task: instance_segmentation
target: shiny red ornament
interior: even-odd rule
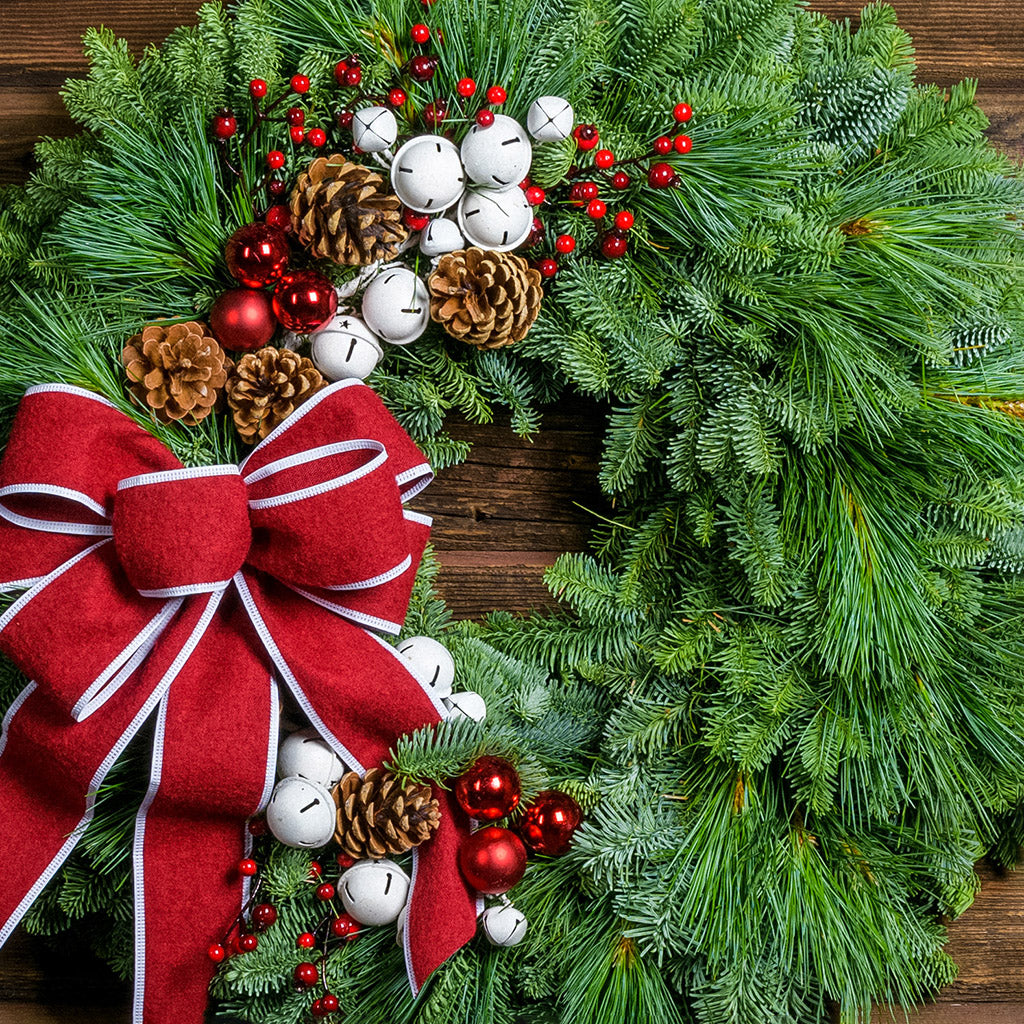
[[[264,217],[266,223],[285,231],[289,231],[291,227],[291,215],[287,206],[283,205],[276,205],[269,208]]]
[[[306,140],[309,144],[315,148],[319,148],[325,145],[327,137],[325,132],[319,128],[314,128],[307,133]]]
[[[569,254],[573,252],[576,246],[576,241],[574,237],[567,234],[559,235],[555,242],[555,247],[558,252],[564,254]]]
[[[272,338],[277,327],[270,294],[264,290],[239,287],[223,292],[213,304],[209,316],[209,324],[216,338],[224,348],[233,351],[250,351],[264,347]],[[247,860],[238,865],[240,873],[248,876],[256,873],[255,861]]]
[[[421,23],[414,24],[410,31],[410,36],[414,43],[422,45],[428,42],[430,38],[430,30],[428,26]]]
[[[310,87],[310,81],[307,75],[297,74],[290,79],[290,86],[292,91],[299,94],[304,94],[308,92]]]
[[[357,920],[347,913],[345,913],[332,920],[331,927],[332,933],[339,938],[344,938],[349,940],[354,939],[360,930],[361,926]]]
[[[582,812],[577,802],[568,794],[553,790],[539,792],[534,802],[527,808],[519,827],[519,832],[526,844],[534,851],[551,856],[557,856],[566,852],[582,819]],[[624,235],[620,236],[614,231],[610,231],[602,243],[602,253],[611,258],[623,255],[627,243]],[[621,251],[605,252],[604,242],[610,239],[621,242]]]
[[[310,1012],[313,1017],[317,1019],[320,1019],[326,1016],[326,1012],[324,1011],[321,998],[316,998],[310,1007]]]
[[[463,811],[470,817],[482,821],[493,821],[505,817],[518,806],[521,794],[520,778],[515,768],[507,759],[494,756],[485,756],[480,758],[458,778],[454,788],[455,797]]]
[[[341,60],[337,62],[334,71],[334,76],[338,85],[345,85],[345,74],[349,69],[349,63],[345,60]]]
[[[599,142],[599,134],[596,126],[589,124],[581,124],[574,129],[573,134],[579,149],[588,151],[596,148]]]
[[[529,186],[525,191],[525,196],[530,205],[535,206],[543,204],[547,195],[544,190],[537,186]]]
[[[611,184],[614,189],[621,191],[629,187],[631,180],[630,176],[625,171],[617,171],[612,177]]]
[[[320,1000],[324,1014],[329,1014],[337,1011],[340,1005],[337,996],[327,991]]]
[[[616,214],[614,222],[616,228],[627,232],[634,224],[634,215],[628,210],[622,210]]]
[[[431,127],[437,127],[446,119],[448,112],[447,102],[442,98],[436,98],[425,107],[423,115],[426,124]]]
[[[608,169],[614,164],[615,160],[613,152],[608,149],[601,149],[596,153],[594,158],[596,166],[601,169]]]
[[[255,99],[259,99],[265,97],[268,90],[268,86],[266,81],[258,78],[251,80],[249,87],[250,95]]]
[[[659,136],[654,142],[652,147],[654,152],[660,155],[666,155],[672,152],[673,146],[673,140],[667,136]]]
[[[690,106],[683,102],[676,104],[673,110],[673,116],[676,121],[682,123],[688,122],[691,119],[693,112]]]
[[[597,184],[593,182],[580,182],[578,194],[579,199],[585,202],[589,202],[597,198],[599,191]]]
[[[484,128],[489,127],[494,124],[495,116],[492,111],[485,108],[478,111],[475,118],[477,125]]]
[[[285,156],[283,152],[276,150],[271,150],[266,157],[266,164],[272,169],[279,169],[285,164]]]
[[[252,877],[258,872],[258,866],[255,860],[249,859],[244,859],[239,862],[238,867],[239,874],[245,877]]]
[[[460,867],[466,880],[473,889],[483,894],[495,895],[505,893],[520,881],[525,871],[527,860],[527,851],[521,839],[509,830],[490,825],[464,839],[459,852]]]
[[[475,92],[477,87],[474,79],[468,77],[464,77],[457,82],[457,91],[459,95],[465,98],[471,97]]]
[[[542,277],[548,279],[552,278],[557,274],[558,268],[557,262],[553,259],[549,258],[545,258],[538,263],[537,267]]]
[[[254,934],[249,933],[241,936],[238,941],[239,950],[242,952],[253,952],[258,948],[259,942],[258,937]]]
[[[336,862],[339,868],[343,871],[351,867],[356,863],[355,859],[342,852],[336,855]]]
[[[330,883],[323,883],[317,887],[316,892],[317,898],[325,902],[332,900],[334,898],[336,890],[334,885]]]
[[[312,878],[318,878],[322,876],[323,870],[321,864],[316,859],[309,862],[309,873]]]
[[[423,231],[428,225],[430,220],[430,216],[406,208],[403,212],[403,221],[410,230],[416,232]]]
[[[257,905],[253,910],[253,921],[261,930],[269,927],[276,922],[278,915],[276,909],[272,904],[263,903]]]
[[[287,189],[286,183],[280,179],[272,179],[268,181],[266,186],[268,194],[274,197],[278,197],[284,194]]]
[[[683,133],[675,137],[673,145],[677,153],[684,154],[690,152],[693,144],[691,138]]]
[[[604,217],[606,212],[606,204],[599,199],[593,199],[588,204],[586,213],[593,219],[598,220]]]
[[[225,256],[229,273],[242,284],[252,288],[263,287],[279,279],[287,268],[290,256],[290,249],[287,239],[281,230],[262,222],[254,222],[242,226],[231,235],[225,247]]]
[[[303,270],[282,277],[273,293],[273,311],[279,321],[289,330],[304,334],[311,333],[332,317],[337,309],[337,296],[333,285],[325,276],[314,270]]]
[[[437,56],[425,55],[419,55],[411,59],[407,66],[408,74],[415,80],[419,82],[427,82],[434,76],[439,62]]]
[[[362,72],[361,68],[357,66],[348,68],[344,75],[344,84],[349,87],[354,87],[360,85],[362,78]]]
[[[601,250],[603,255],[609,259],[614,259],[619,258],[625,254],[628,248],[628,242],[624,233],[620,233],[615,231],[610,231],[601,239]]]
[[[350,129],[354,118],[354,113],[350,111],[340,111],[337,117],[338,125],[343,129]]]
[[[296,984],[308,987],[316,984],[319,979],[319,972],[317,968],[313,963],[307,962],[303,962],[296,966],[293,973],[293,977]]]
[[[226,958],[227,952],[224,946],[219,943],[214,943],[208,947],[208,958],[215,963],[220,963]]]
[[[295,126],[290,128],[290,136],[293,143],[297,145],[303,143],[305,136],[305,129],[300,126]]]
[[[285,118],[286,122],[291,126],[302,126],[305,122],[305,111],[298,107],[291,107],[286,111]]]
[[[219,112],[213,119],[211,123],[211,129],[214,136],[218,139],[225,140],[233,136],[237,133],[237,119],[226,109]]]
[[[505,89],[498,85],[493,85],[487,89],[487,103],[494,105],[501,105],[505,103],[507,98],[507,93]]]
[[[676,171],[667,163],[656,163],[649,168],[648,175],[648,184],[654,188],[666,188],[671,186],[677,179]]]
[[[314,933],[304,932],[299,935],[296,940],[296,946],[299,948],[314,948],[316,944],[316,939]]]
[[[405,91],[397,86],[389,90],[388,97],[388,103],[392,106],[397,108],[405,104],[407,99],[407,95]]]

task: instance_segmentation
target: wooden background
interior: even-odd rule
[[[459,615],[470,616],[497,606],[517,610],[548,604],[540,574],[560,551],[584,549],[589,523],[587,510],[600,506],[593,481],[602,426],[597,409],[581,404],[547,416],[542,434],[531,444],[517,438],[505,427],[457,427],[459,434],[476,442],[470,462],[445,473],[417,504],[436,516],[435,540],[442,560],[444,593]],[[37,135],[64,135],[72,131],[57,93],[65,78],[85,71],[79,41],[86,26],[104,24],[128,39],[134,51],[162,38],[176,25],[195,21],[196,0],[0,0],[0,182],[19,182],[31,167],[31,147]],[[894,0],[903,25],[915,38],[922,78],[947,86],[965,76],[980,79],[979,100],[992,121],[991,137],[1007,151],[1024,157],[1024,9],[1012,0]],[[983,889],[973,908],[950,927],[950,951],[961,967],[960,979],[911,1020],[919,1024],[1020,1024],[1024,1021],[1024,874],[998,878],[982,866]],[[117,1024],[128,1019],[126,992],[101,965],[56,952],[18,933],[0,954],[0,1023],[5,1024]],[[814,6],[834,17],[855,17],[860,5],[852,0],[815,0]]]

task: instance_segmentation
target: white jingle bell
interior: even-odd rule
[[[327,380],[336,381],[347,379],[365,379],[376,367],[383,355],[383,350],[378,340],[361,319],[351,314],[336,314],[326,325],[311,335],[311,357],[315,366]]]
[[[407,902],[411,880],[398,864],[388,859],[360,861],[340,875],[337,889],[346,911],[360,923],[371,926],[388,924],[397,920]]]
[[[430,221],[421,233],[419,245],[421,252],[430,257],[438,256],[464,248],[465,241],[457,223],[447,218],[437,218]]]
[[[397,920],[396,931],[396,943],[399,948],[404,948],[405,938],[405,933],[408,916],[408,904],[402,910]]]
[[[336,807],[330,793],[319,783],[295,776],[281,779],[275,787],[266,812],[267,824],[274,836],[285,845],[306,849],[318,848],[327,844],[334,835],[336,820]]]
[[[541,96],[532,103],[527,116],[527,126],[531,135],[540,142],[558,141],[568,138],[574,127],[574,111],[568,100],[557,96]]]
[[[343,762],[313,728],[304,728],[291,734],[280,744],[277,762],[277,770],[280,778],[295,776],[317,783],[329,790],[339,781],[345,771]]]
[[[477,693],[473,691],[461,691],[453,694],[449,697],[441,699],[443,704],[447,710],[447,720],[456,720],[462,718],[467,718],[477,722],[483,721],[486,716],[486,705],[483,698]]]
[[[365,153],[381,152],[388,149],[395,143],[398,133],[398,126],[395,116],[391,110],[380,106],[371,106],[355,112],[351,126],[354,144]]]
[[[451,206],[461,198],[465,189],[465,172],[456,145],[445,138],[433,135],[413,137],[398,150],[391,165],[391,186],[405,206],[422,213],[438,213]]]
[[[516,188],[503,192],[487,189],[467,193],[460,204],[458,212],[459,224],[466,238],[471,244],[487,250],[498,251],[512,250],[524,242],[532,229],[534,216],[532,208],[522,189]]]
[[[461,157],[466,173],[473,182],[500,191],[505,191],[517,187],[526,176],[532,162],[532,147],[523,128],[515,119],[503,114],[495,114],[493,123],[485,128],[475,123],[466,136],[461,147]]]
[[[451,696],[455,672],[454,662],[450,653],[442,644],[431,638],[423,636],[413,636],[401,642],[396,649],[403,657],[414,677],[437,698],[445,698]]]
[[[423,281],[411,271],[403,267],[394,267],[386,270],[372,280],[363,293],[361,308],[362,318],[370,329],[383,340],[396,345],[408,344],[423,334],[429,322],[429,294]]]
[[[528,924],[526,917],[510,903],[487,908],[480,917],[481,925],[485,936],[492,945],[506,947],[517,945],[526,935]]]

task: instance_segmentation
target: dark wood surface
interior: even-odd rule
[[[580,403],[546,417],[543,432],[531,443],[519,439],[501,424],[485,428],[457,424],[456,433],[476,443],[469,463],[443,474],[418,502],[419,509],[433,513],[445,595],[459,616],[476,616],[494,607],[521,610],[550,604],[540,576],[561,550],[583,550],[594,513],[602,507],[593,481],[604,422],[598,407]],[[194,22],[197,0],[2,0],[0,10],[0,182],[20,181],[31,166],[31,148],[37,135],[65,135],[73,131],[57,93],[65,78],[85,70],[79,39],[87,26],[105,24],[130,41],[133,51],[162,38],[176,25]],[[991,138],[1007,151],[1024,157],[1024,8],[1011,0],[894,0],[903,26],[914,36],[922,78],[947,86],[966,76],[980,79],[979,100],[992,121]],[[910,1019],[918,1024],[1022,1024],[1024,1020],[1024,874],[997,877],[982,867],[982,891],[973,907],[950,928],[950,951],[960,965],[960,979]],[[103,1024],[127,1021],[125,990],[100,966],[81,957],[50,953],[42,944],[18,933],[0,954],[0,1024]],[[860,5],[849,0],[818,0],[813,5],[833,17],[855,17]],[[892,1018],[881,1009],[874,1015],[878,1024]]]

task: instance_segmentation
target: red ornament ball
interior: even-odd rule
[[[285,231],[291,230],[291,215],[287,206],[283,205],[275,205],[268,210],[264,217],[265,222],[272,226],[277,227]]]
[[[314,933],[305,932],[297,936],[296,942],[297,948],[314,948],[316,944],[316,939]]]
[[[673,110],[673,116],[676,121],[682,123],[688,122],[692,118],[693,112],[690,106],[683,102],[676,104]]]
[[[211,123],[211,129],[214,136],[218,139],[225,140],[233,136],[237,133],[237,120],[229,111],[225,110],[216,114]]]
[[[344,913],[333,920],[331,924],[331,929],[333,934],[338,937],[350,940],[355,938],[361,927],[360,922],[347,913]]]
[[[269,927],[276,922],[278,915],[276,909],[272,904],[263,903],[257,905],[253,910],[253,921],[261,930]]]
[[[309,864],[309,873],[312,878],[318,878],[322,876],[323,870],[318,860],[312,860]]]
[[[558,266],[555,260],[550,258],[545,258],[538,263],[537,267],[542,277],[548,279],[552,278],[557,274]]]
[[[623,231],[627,231],[634,225],[634,215],[628,210],[622,210],[616,214],[614,223],[616,228]]]
[[[312,147],[319,148],[325,145],[327,137],[325,131],[319,128],[313,128],[307,134],[306,139]]]
[[[266,162],[271,169],[279,169],[285,164],[285,156],[283,152],[277,150],[273,150],[267,153]]]
[[[283,195],[287,189],[286,183],[280,179],[272,179],[267,182],[267,191],[269,195],[276,197]]]
[[[593,219],[598,220],[604,217],[606,213],[606,204],[599,199],[593,199],[588,203],[587,210],[587,215]]]
[[[422,45],[428,42],[430,38],[430,30],[427,25],[420,23],[416,23],[410,31],[410,36],[414,43]]]
[[[299,94],[304,94],[308,92],[310,87],[310,80],[307,75],[297,74],[290,79],[290,86],[292,91]]]
[[[595,155],[595,163],[598,168],[607,169],[614,165],[615,159],[613,152],[608,149],[600,149]]]
[[[602,253],[606,258],[616,259],[626,254],[628,246],[628,241],[624,234],[613,230],[607,233],[601,240],[601,249]]]
[[[666,155],[672,152],[673,146],[673,140],[667,136],[661,136],[654,140],[653,147],[654,152],[660,155]]]
[[[579,183],[578,196],[585,203],[597,198],[599,191],[597,184],[591,181]]]
[[[543,238],[545,234],[545,225],[538,217],[534,217],[532,227],[525,243],[525,248],[531,248],[539,243]]]
[[[239,874],[245,877],[252,877],[258,872],[258,866],[255,860],[249,859],[244,859],[239,862],[238,867]],[[241,289],[237,289],[234,291],[241,291]]]
[[[330,883],[323,883],[317,887],[316,894],[317,898],[326,902],[332,900],[335,895],[335,886]]]
[[[454,789],[455,797],[463,811],[472,818],[484,821],[493,821],[506,816],[518,806],[521,794],[520,779],[514,766],[504,758],[493,756],[485,756],[478,759],[457,781]]]
[[[298,107],[292,107],[287,110],[285,117],[286,122],[291,126],[300,126],[304,124],[305,120],[305,111]]]
[[[588,151],[596,148],[599,142],[599,134],[596,126],[589,124],[581,124],[574,129],[573,134],[579,149]]]
[[[483,128],[489,127],[494,124],[495,116],[492,111],[485,108],[478,111],[475,118],[477,125]]]
[[[494,826],[488,826],[474,833],[464,840],[459,852],[460,866],[464,876],[472,888],[483,894],[495,895],[505,893],[520,881],[525,871],[527,860],[526,849],[519,837],[508,830]]]
[[[208,958],[215,963],[221,963],[226,957],[227,953],[225,947],[219,943],[214,943],[209,946],[208,951]]]
[[[690,152],[693,144],[691,138],[684,134],[676,135],[673,145],[677,153],[684,154]]]
[[[464,77],[457,82],[457,91],[459,95],[465,98],[471,97],[475,92],[477,87],[474,79],[468,77]]]
[[[406,208],[403,212],[403,221],[408,228],[412,231],[417,232],[423,231],[428,225],[430,220],[430,216]]]
[[[323,995],[320,1000],[322,1008],[326,1015],[337,1011],[340,1005],[337,996],[329,992]]]
[[[631,180],[630,176],[625,171],[617,171],[612,177],[611,184],[614,189],[621,191],[629,187]]]
[[[226,244],[225,256],[229,273],[242,284],[252,288],[262,287],[279,279],[287,267],[291,255],[287,239],[280,229],[261,222],[254,222],[245,225],[234,232]]]
[[[567,234],[559,235],[555,242],[555,247],[558,252],[566,255],[572,253],[576,246],[576,241],[574,237]]]
[[[667,163],[660,162],[651,166],[648,172],[648,184],[654,188],[666,188],[671,186],[677,179],[676,171]]]
[[[431,127],[437,127],[446,119],[448,112],[447,102],[442,98],[435,98],[432,102],[427,105],[424,110],[424,120],[427,125]]]
[[[334,71],[334,76],[338,85],[344,85],[345,81],[345,74],[349,69],[349,63],[345,60],[340,60],[336,65]]]
[[[273,311],[277,318],[287,329],[298,333],[309,334],[330,319],[337,310],[337,296],[333,285],[324,275],[314,270],[303,270],[282,277],[273,292]]]
[[[209,324],[216,338],[225,349],[236,351],[250,351],[264,347],[271,339],[277,327],[270,294],[262,290],[240,287],[223,292],[213,304],[209,316]],[[239,864],[239,872],[246,876],[254,875],[257,869],[255,861],[245,860]]]
[[[388,97],[388,103],[394,107],[399,107],[405,104],[407,99],[407,95],[405,91],[397,86],[389,90]]]
[[[290,137],[293,143],[297,145],[303,143],[305,136],[305,129],[301,126],[294,126],[290,128]]]
[[[437,56],[419,55],[411,59],[407,66],[408,74],[415,80],[419,82],[427,82],[434,76],[439,62]]]
[[[241,952],[253,952],[258,948],[259,942],[258,937],[254,934],[249,933],[241,936],[238,941],[239,948]]]
[[[493,85],[487,89],[487,103],[494,105],[501,105],[505,103],[507,98],[507,94],[505,89],[498,85]]]
[[[342,852],[336,855],[336,862],[339,868],[343,871],[351,867],[356,863],[355,859]]]
[[[293,973],[293,977],[296,984],[308,987],[316,984],[319,979],[319,972],[317,968],[313,963],[307,962],[303,962],[296,966]]]
[[[551,856],[557,856],[566,852],[570,846],[572,838],[582,819],[582,812],[577,802],[570,795],[554,790],[547,790],[539,793],[533,803],[527,809],[519,828],[523,840],[533,851]],[[613,231],[607,234],[602,244],[602,252],[610,258],[623,255],[626,247],[626,237]],[[611,246],[613,252],[605,252],[605,242],[610,239],[621,244],[621,252],[618,245]]]
[[[310,1012],[313,1017],[317,1019],[324,1018],[326,1014],[322,1006],[322,998],[316,998],[310,1007]]]
[[[361,83],[362,75],[362,69],[357,66],[348,68],[344,75],[344,85],[351,87],[357,86]]]
[[[535,206],[543,204],[547,195],[544,190],[537,186],[529,186],[525,191],[525,196],[530,205]]]
[[[350,129],[354,119],[354,113],[350,111],[340,111],[337,117],[337,121],[340,128],[345,129]]]
[[[251,80],[249,87],[249,93],[255,100],[266,96],[268,90],[268,86],[266,81],[258,78]]]

